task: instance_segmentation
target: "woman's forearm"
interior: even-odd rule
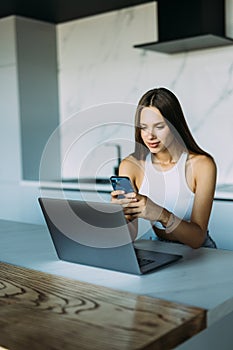
[[[203,243],[205,239],[206,230],[204,230],[197,224],[192,222],[188,222],[179,218],[173,214],[165,210],[162,215],[163,215],[163,219],[159,220],[164,227],[164,229],[160,229],[153,226],[154,231],[160,238],[169,240],[174,241],[178,241],[184,244],[188,245],[193,248],[199,248]]]

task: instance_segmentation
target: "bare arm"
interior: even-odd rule
[[[204,156],[198,156],[193,164],[194,179],[195,187],[195,196],[192,214],[190,223],[175,216],[164,208],[160,207],[144,196],[137,195],[138,202],[133,203],[129,203],[126,209],[126,214],[138,217],[142,217],[151,221],[160,221],[167,230],[161,230],[154,228],[155,232],[159,237],[174,241],[178,241],[190,246],[193,248],[199,248],[203,243],[205,239],[210,215],[212,207],[213,200],[216,182],[216,166],[214,162],[211,158]]]
[[[171,234],[171,239],[177,240],[194,248],[200,247],[203,243],[205,239],[208,226],[209,219],[212,207],[216,183],[216,166],[214,162],[211,158],[207,157],[201,157],[194,163],[195,191],[195,195],[194,204],[191,217],[191,221],[189,222],[182,220],[180,222],[176,218],[177,224],[172,225],[170,232],[168,235]],[[169,219],[169,215],[164,215],[166,216],[165,221]]]

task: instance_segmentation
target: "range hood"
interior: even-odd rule
[[[187,51],[198,50],[217,47],[231,45],[233,45],[233,38],[225,37],[225,0],[220,0],[157,0],[158,26],[158,41],[135,45],[133,47],[170,54],[178,53]]]

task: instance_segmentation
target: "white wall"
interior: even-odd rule
[[[233,182],[233,157],[229,152],[233,143],[232,139],[233,121],[232,113],[233,97],[233,46],[223,47],[173,55],[169,55],[132,48],[136,44],[157,40],[156,23],[157,19],[155,3],[146,4],[70,22],[58,25],[57,30],[59,70],[60,104],[60,109],[62,125],[61,130],[63,141],[63,175],[67,177],[77,177],[82,155],[82,160],[87,160],[85,169],[82,167],[82,175],[94,175],[93,171],[100,175],[109,175],[112,171],[115,154],[113,150],[103,146],[106,139],[113,142],[120,141],[121,131],[125,140],[127,132],[121,123],[133,124],[134,108],[142,94],[149,89],[154,87],[163,86],[170,88],[179,98],[192,131],[199,144],[215,157],[218,167],[218,182]],[[121,105],[121,112],[119,116],[120,125],[111,128],[111,133],[102,122],[102,117],[97,106],[102,105],[102,113],[108,115],[108,121],[118,121],[114,113],[116,101]],[[227,35],[233,38],[233,0],[227,0]],[[133,148],[133,135],[128,129],[128,142],[123,142],[123,156]],[[86,124],[86,128],[79,130],[80,126],[88,120],[93,119],[99,126],[94,134],[91,124]],[[128,103],[132,107],[129,112]],[[88,157],[90,150],[92,157]],[[112,113],[109,112],[112,105]],[[104,164],[104,158],[108,164]]]

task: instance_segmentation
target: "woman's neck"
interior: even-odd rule
[[[160,152],[157,154],[152,154],[152,163],[162,165],[167,165],[176,164],[180,158],[181,155],[184,151],[185,150],[181,147],[176,147],[171,150],[166,149],[165,151]]]

